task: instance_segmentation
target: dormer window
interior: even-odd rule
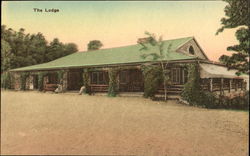
[[[189,48],[189,53],[193,55],[194,55],[194,49],[191,45]]]

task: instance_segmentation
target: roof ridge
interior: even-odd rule
[[[140,45],[138,44],[134,44],[130,45],[127,45],[115,47],[113,47],[101,49],[88,51],[80,51],[76,53],[90,52],[96,52],[102,50],[106,50],[110,49],[121,48],[126,47]],[[178,40],[188,38],[189,38],[191,39],[195,37],[193,36],[188,36],[190,37],[186,37],[171,39],[163,40],[163,42],[168,41]]]

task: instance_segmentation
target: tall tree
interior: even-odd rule
[[[170,82],[170,80],[169,76],[170,70],[166,69],[168,62],[163,60],[167,54],[165,53],[164,52],[164,43],[161,36],[157,39],[155,35],[151,33],[147,32],[145,32],[145,36],[146,35],[149,37],[138,39],[138,41],[137,42],[143,47],[139,50],[149,51],[152,47],[156,49],[156,51],[151,53],[142,54],[141,57],[144,59],[151,57],[151,60],[154,61],[159,61],[160,66],[163,80],[164,90],[164,99],[167,100],[167,86]],[[168,49],[172,46],[170,45],[169,45]]]
[[[7,42],[3,39],[1,39],[1,74],[4,70],[5,71],[11,68],[11,61],[13,58],[13,54],[11,52],[11,48],[8,42]]]
[[[54,39],[49,45],[42,33],[32,34],[26,34],[24,28],[20,28],[18,32],[6,27],[5,25],[1,25],[1,64],[1,72],[11,69],[26,66],[47,62],[73,53],[78,51],[77,46],[73,43],[64,44],[59,41],[59,39]]]
[[[48,47],[47,47],[45,60],[47,61],[45,62],[51,61],[56,59],[73,53],[78,51],[76,44],[72,43],[64,44],[61,42],[60,42],[58,38],[56,38],[51,42],[50,43]]]
[[[29,54],[33,56],[31,57],[35,60],[34,64],[38,64],[46,62],[46,58],[45,58],[47,47],[48,42],[46,40],[42,33],[38,33],[36,34],[32,34],[30,37]]]
[[[78,51],[77,45],[73,43],[69,43],[64,45],[65,46],[64,55],[68,55],[74,53]]]
[[[50,43],[48,47],[47,46],[46,57],[46,62],[51,61],[58,58],[62,57],[61,54],[62,51],[64,51],[63,43],[58,40],[60,39],[56,38],[51,42]]]
[[[219,60],[223,63],[227,65],[229,69],[237,69],[238,71],[236,74],[246,73],[249,74],[249,62],[250,40],[250,32],[249,28],[250,22],[249,18],[250,14],[249,3],[247,0],[222,0],[228,3],[224,10],[225,12],[226,17],[222,18],[221,21],[222,26],[219,30],[218,28],[216,35],[224,31],[224,29],[238,28],[238,29],[235,34],[236,37],[239,42],[239,44],[231,46],[229,46],[226,50],[231,51],[235,52],[230,56],[224,55],[221,56]]]
[[[93,50],[97,50],[99,49],[104,45],[100,42],[102,41],[97,40],[93,40],[89,42],[88,45],[88,51]]]

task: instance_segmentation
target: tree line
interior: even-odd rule
[[[34,34],[25,33],[25,30],[22,28],[18,31],[8,28],[4,25],[1,25],[1,73],[10,69],[16,68],[48,62],[67,55],[74,53],[78,51],[77,45],[73,43],[64,43],[60,42],[58,38],[55,38],[49,43],[41,32]]]

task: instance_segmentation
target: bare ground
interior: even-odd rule
[[[92,96],[72,94],[58,94],[31,92],[24,92],[2,91],[1,100],[1,154],[70,154],[121,155],[184,156],[244,156],[248,155],[248,138],[249,134],[248,129],[248,123],[249,113],[241,111],[217,110],[211,110],[186,106],[179,104],[175,101],[161,102],[153,101],[137,97],[123,97],[111,98],[103,96]]]

